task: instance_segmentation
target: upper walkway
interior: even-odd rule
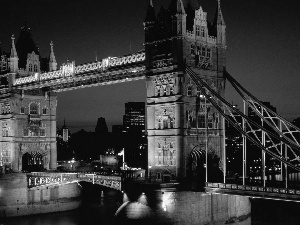
[[[70,90],[87,87],[109,84],[131,81],[145,78],[145,52],[141,51],[140,52],[120,57],[109,57],[98,61],[75,66],[75,62],[69,62],[61,66],[60,70],[40,74],[38,73],[31,76],[18,78],[12,83],[13,88],[25,90],[38,89],[42,88],[46,90],[58,92]]]

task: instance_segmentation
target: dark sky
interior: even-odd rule
[[[41,56],[49,55],[49,44],[52,39],[54,43],[54,50],[59,66],[69,58],[79,64],[85,63],[95,60],[96,54],[99,59],[111,56],[119,56],[143,49],[144,34],[143,23],[149,0],[77,0],[73,1],[43,0],[1,0],[0,7],[0,38],[2,50],[9,51],[11,33],[19,37],[20,28],[27,20],[27,25],[31,28],[33,37],[40,49]],[[279,114],[289,119],[300,117],[300,18],[298,1],[294,0],[283,1],[261,0],[221,0],[222,10],[227,27],[227,70],[247,89],[258,98],[263,101],[269,101],[276,107]],[[124,111],[124,103],[128,101],[146,101],[146,86],[145,81],[139,81],[122,84],[98,87],[59,93],[58,98],[58,126],[66,117],[67,125],[73,130],[82,128],[93,131],[98,117],[105,117],[108,125],[121,124]],[[208,18],[212,20],[217,4],[217,0],[200,0],[200,3],[208,14]],[[241,104],[227,84],[226,96],[227,100],[236,104]],[[170,0],[153,0],[157,13],[161,5],[167,7]]]

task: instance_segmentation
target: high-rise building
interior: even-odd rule
[[[140,127],[144,129],[145,129],[145,102],[129,102],[125,103],[125,114],[123,117],[123,123],[124,127],[128,129],[130,127]]]
[[[133,167],[137,167],[146,168],[147,164],[147,139],[145,135],[145,102],[126,102],[125,105],[125,115],[123,116],[123,120],[124,134],[126,137],[124,144],[125,150],[125,160],[128,166]]]

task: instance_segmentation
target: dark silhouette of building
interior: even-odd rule
[[[59,129],[57,131],[57,159],[58,161],[67,160],[71,160],[74,156],[74,154],[71,148],[70,147],[70,143],[69,143],[71,135],[67,126],[66,127],[65,119],[64,122],[63,126]]]
[[[98,159],[100,155],[105,155],[107,150],[108,150],[110,143],[110,136],[108,130],[108,129],[105,118],[101,117],[99,118],[98,118],[96,127],[95,128],[95,151],[98,153]]]
[[[145,102],[126,102],[125,105],[125,114],[123,117],[123,126],[124,130],[121,132],[124,134],[123,137],[125,136],[124,149],[125,147],[125,161],[129,167],[146,168],[147,164],[147,139],[145,133]]]

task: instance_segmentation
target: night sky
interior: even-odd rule
[[[15,34],[16,39],[19,35],[20,29],[27,21],[27,26],[31,28],[33,38],[39,47],[41,55],[45,57],[49,54],[50,48],[49,43],[53,40],[55,56],[59,66],[69,58],[79,64],[95,61],[96,56],[100,59],[110,56],[119,56],[143,49],[144,36],[143,23],[149,0],[85,0],[68,1],[44,0],[0,0],[0,34],[1,48],[7,52],[10,50],[11,34]],[[221,0],[222,11],[227,28],[227,70],[249,91],[262,101],[270,101],[272,105],[276,107],[279,114],[290,120],[300,116],[300,18],[298,1],[294,0],[282,1],[260,0]],[[93,131],[98,117],[105,117],[108,125],[122,124],[122,116],[124,112],[124,103],[128,101],[146,101],[146,86],[145,81],[138,81],[128,83],[90,88],[59,93],[57,114],[58,126],[62,125],[64,117],[72,132],[82,128]],[[200,4],[208,14],[208,18],[212,21],[217,5],[217,0],[200,0]],[[226,99],[235,104],[241,103],[232,92],[231,88],[227,84]],[[161,5],[168,7],[170,0],[153,0],[157,13]]]

